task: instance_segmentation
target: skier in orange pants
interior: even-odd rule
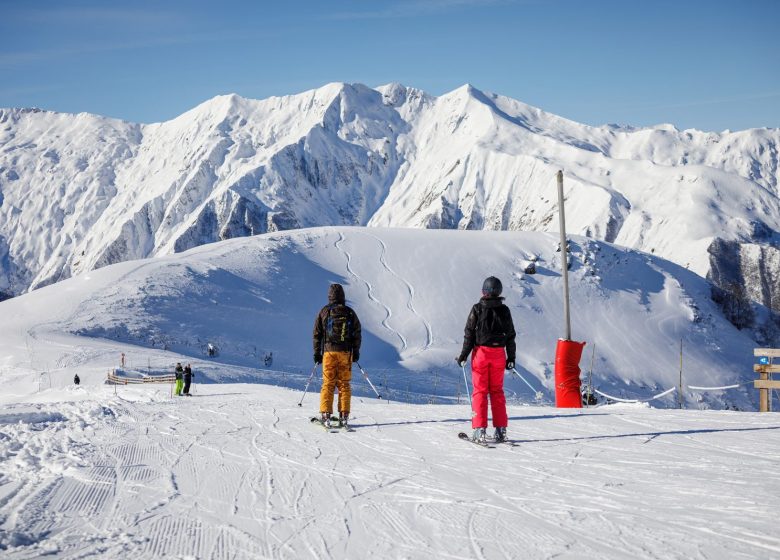
[[[323,382],[320,397],[321,422],[329,427],[333,408],[334,390],[338,387],[339,426],[347,426],[350,412],[351,396],[351,363],[359,361],[361,340],[361,324],[355,311],[345,304],[345,295],[343,287],[339,284],[331,284],[328,294],[329,303],[321,309],[315,321],[313,332],[314,364],[322,363]]]

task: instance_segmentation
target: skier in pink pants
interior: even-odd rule
[[[496,442],[505,441],[508,422],[503,384],[504,371],[514,368],[516,351],[515,332],[510,310],[503,302],[502,285],[499,279],[491,276],[484,281],[481,300],[472,307],[466,323],[462,351],[456,360],[462,368],[470,352],[472,354],[472,373],[473,391],[472,402],[473,410],[472,427],[474,429],[473,438],[476,442],[486,440],[488,398],[489,396]]]

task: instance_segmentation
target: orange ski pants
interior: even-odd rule
[[[333,406],[334,390],[338,387],[338,411],[346,414],[350,413],[351,391],[350,383],[352,371],[351,352],[325,352],[323,357],[322,372],[323,379],[320,397],[320,412],[333,414]]]

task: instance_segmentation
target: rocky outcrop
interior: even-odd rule
[[[730,241],[716,238],[708,249],[711,266],[708,278],[716,286],[726,291],[733,291],[735,286],[743,287],[745,295],[751,300],[760,303],[775,312],[780,314],[780,244],[757,243]]]

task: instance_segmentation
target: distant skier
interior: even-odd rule
[[[315,321],[313,332],[314,364],[322,363],[323,380],[320,398],[321,422],[329,426],[333,407],[334,389],[338,386],[339,425],[347,426],[350,412],[352,362],[359,361],[361,341],[361,325],[356,313],[345,304],[345,295],[343,287],[339,284],[331,284],[328,293],[328,305],[322,308]]]
[[[194,375],[191,368],[191,365],[188,363],[186,367],[184,367],[183,374],[184,385],[183,390],[183,394],[186,396],[191,396],[189,392],[190,387],[193,375]]]
[[[78,375],[79,374],[75,374],[74,379],[74,383],[75,385],[79,385],[80,383],[80,379]]]
[[[481,300],[472,307],[466,323],[463,346],[460,354],[456,359],[459,366],[464,367],[468,355],[473,350],[471,363],[473,390],[472,401],[473,411],[472,424],[474,440],[482,441],[486,440],[488,394],[490,398],[491,409],[496,442],[505,441],[508,422],[503,384],[504,371],[513,369],[516,355],[515,330],[509,308],[503,302],[501,280],[492,276],[484,280]]]
[[[216,348],[212,343],[208,343],[207,349],[207,353],[209,357],[215,357],[217,352]]]
[[[183,387],[183,377],[184,371],[182,366],[180,362],[175,366],[175,378],[176,382],[175,387],[175,392],[176,396],[181,396]]]

